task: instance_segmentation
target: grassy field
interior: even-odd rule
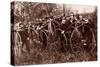
[[[42,46],[42,44],[40,44],[33,42],[33,44],[29,45],[31,50],[30,49],[30,54],[26,51],[25,50],[26,49],[24,46],[23,50],[25,51],[22,52],[20,56],[15,56],[15,65],[22,65],[37,64],[51,64],[58,63],[73,62],[77,62],[92,61],[96,61],[97,59],[97,52],[95,51],[91,53],[88,52],[84,50],[85,51],[71,52],[69,51],[63,52],[60,50],[59,49],[60,46],[58,45],[60,45],[59,42],[52,43],[47,47],[48,48],[44,50]]]

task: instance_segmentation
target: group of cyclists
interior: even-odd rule
[[[85,48],[92,42],[93,36],[93,32],[91,32],[91,30],[93,27],[93,26],[90,19],[88,18],[91,16],[87,16],[83,17],[82,15],[78,14],[75,15],[74,13],[70,13],[70,15],[66,16],[64,13],[63,15],[58,17],[59,16],[53,16],[45,17],[41,19],[37,19],[37,21],[35,22],[20,22],[22,21],[15,23],[14,24],[14,32],[17,33],[16,37],[14,38],[18,37],[17,38],[19,37],[19,42],[22,44],[19,44],[23,46],[21,47],[26,46],[27,51],[30,52],[30,48],[29,45],[30,40],[34,41],[38,41],[43,43],[43,48],[47,48],[49,44],[47,43],[49,42],[51,43],[55,40],[53,39],[58,40],[59,40],[61,47],[62,45],[61,49],[62,51],[66,51],[67,46],[69,48],[73,48],[73,44],[76,44],[79,42],[80,42],[84,45],[82,46],[86,46]],[[77,41],[77,43],[76,43],[75,42]]]

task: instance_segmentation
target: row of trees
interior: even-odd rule
[[[18,2],[12,2],[12,3],[11,7],[12,5],[11,9],[13,9],[10,11],[14,12],[14,21],[15,23],[20,21],[24,22],[25,20],[26,22],[30,21],[34,22],[36,19],[43,18],[48,16],[52,16],[50,15],[54,16],[61,15],[65,13],[65,14],[69,14],[71,11],[71,10],[69,7],[66,11],[66,7],[65,9],[66,5],[65,4],[63,5],[51,3],[42,3],[34,2],[36,3],[28,2],[29,3],[25,2],[20,2],[16,1]]]

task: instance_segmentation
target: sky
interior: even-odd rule
[[[71,12],[77,13],[75,12],[82,13],[89,13],[93,12],[96,8],[96,6],[92,6],[82,5],[65,5],[66,9],[71,9],[73,11]],[[59,5],[62,6],[62,4]]]
[[[71,7],[71,10],[76,11],[77,9],[78,13],[85,13],[83,12],[88,13],[89,13],[94,11],[96,7],[94,6],[85,6],[73,5],[67,5],[67,7]]]

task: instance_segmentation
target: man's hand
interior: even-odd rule
[[[64,34],[64,31],[62,31],[61,34]]]
[[[28,40],[31,38],[27,37],[27,41]]]
[[[37,27],[37,30],[40,30],[41,28],[42,27]]]

